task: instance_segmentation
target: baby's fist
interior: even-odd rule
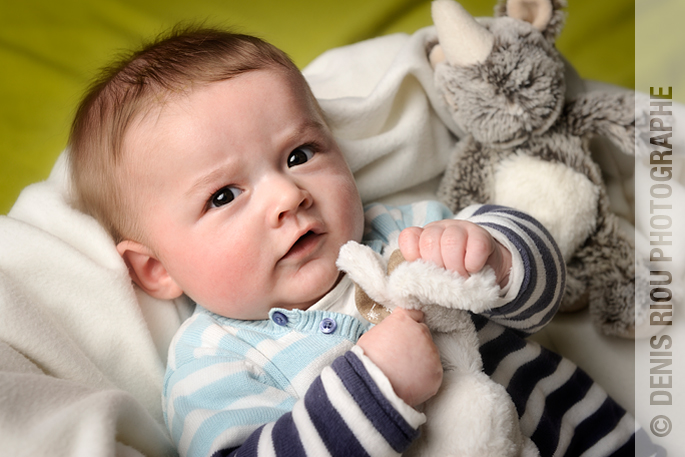
[[[426,325],[422,322],[424,314],[420,311],[396,308],[388,317],[372,328],[359,339],[357,344],[362,348],[366,356],[374,362],[388,378],[397,396],[411,406],[417,406],[435,395],[441,384],[443,372],[439,352]]]
[[[400,250],[407,261],[411,261],[420,259],[432,262],[438,266],[458,273],[463,276],[469,276],[474,273],[481,271],[485,265],[491,266],[496,274],[498,284],[503,287],[507,284],[511,263],[511,253],[503,246],[495,240],[487,230],[469,221],[452,219],[446,219],[428,224],[424,227],[408,227],[400,233],[398,242]]]

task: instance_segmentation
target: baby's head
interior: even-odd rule
[[[195,30],[172,34],[125,59],[94,84],[77,111],[69,143],[70,164],[78,205],[110,231],[135,283],[148,293],[164,300],[186,294],[206,308],[224,316],[242,319],[265,319],[271,308],[306,309],[334,286],[339,276],[335,263],[340,246],[350,240],[360,241],[364,224],[361,203],[352,175],[301,73],[282,51],[253,37],[210,30]]]

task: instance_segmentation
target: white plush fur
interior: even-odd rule
[[[437,303],[446,308],[472,311],[477,313],[490,309],[496,302],[499,293],[494,272],[489,268],[478,274],[465,278],[454,272],[437,267],[434,263],[424,261],[406,262],[398,266],[391,275],[387,277],[385,266],[388,262],[368,247],[353,242],[349,242],[342,247],[338,261],[339,268],[348,273],[353,281],[361,287],[373,300],[390,308],[400,307],[418,309],[427,304]]]
[[[539,455],[538,450],[529,438],[522,435],[517,418],[517,413],[506,390],[483,373],[475,339],[475,327],[471,331],[457,332],[446,334],[436,334],[434,338],[441,351],[445,366],[443,383],[437,395],[426,403],[424,410],[427,420],[420,438],[407,455],[431,457],[436,456],[512,456],[531,457]]]
[[[499,164],[494,177],[494,203],[519,209],[534,217],[548,229],[556,241],[565,260],[568,260],[581,244],[592,233],[596,226],[597,208],[599,196],[599,190],[586,176],[560,163],[544,161],[538,158],[520,154],[504,160]]]
[[[337,264],[369,297],[391,309],[398,307],[424,310],[427,325],[434,331],[434,339],[440,350],[445,373],[441,388],[437,395],[425,404],[424,411],[427,417],[421,436],[405,455],[415,457],[532,457],[538,455],[536,446],[521,433],[517,413],[511,399],[504,388],[490,379],[483,371],[476,330],[466,310],[478,312],[493,307],[498,297],[499,291],[493,270],[489,269],[465,278],[424,261],[404,262],[387,275],[387,260],[368,247],[349,241],[341,249]]]

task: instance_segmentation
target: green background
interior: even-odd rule
[[[289,53],[301,68],[326,49],[394,32],[411,32],[430,23],[430,0],[289,0],[278,1],[256,0],[21,0],[0,0],[0,215],[7,212],[23,188],[31,183],[45,179],[65,144],[72,115],[83,91],[98,68],[110,61],[113,56],[158,34],[179,22],[204,22],[208,25],[229,27],[265,38]],[[566,26],[557,42],[558,47],[584,78],[608,82],[630,88],[634,88],[634,5],[632,0],[569,0],[568,15]],[[475,16],[491,16],[495,1],[467,0],[460,3]]]

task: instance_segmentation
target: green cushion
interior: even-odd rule
[[[413,31],[430,23],[430,1],[370,0],[193,0],[24,0],[20,2],[4,2],[0,10],[0,163],[0,215],[7,212],[23,187],[46,178],[55,160],[65,145],[73,112],[89,80],[100,66],[108,62],[113,55],[165,30],[180,21],[204,21],[208,25],[226,26],[267,39],[290,54],[301,68],[326,49],[389,33]],[[567,24],[557,45],[583,77],[633,88],[634,72],[634,8],[632,0],[569,0]],[[491,16],[494,4],[478,0],[469,0],[461,2],[473,15]]]

